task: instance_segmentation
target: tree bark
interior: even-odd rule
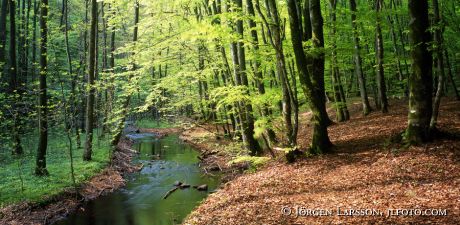
[[[86,136],[85,147],[83,156],[83,160],[88,161],[92,160],[93,136],[94,121],[95,93],[95,86],[94,88],[97,67],[96,60],[97,54],[96,37],[98,17],[97,12],[98,12],[96,0],[91,0],[91,23],[90,32],[89,55],[89,72],[87,78],[87,91],[88,91],[86,103],[86,119],[85,126]]]
[[[254,119],[252,105],[247,102],[240,102],[240,116],[241,122],[243,126],[242,128],[243,140],[246,144],[246,148],[250,151],[252,155],[258,155],[262,153],[262,149],[257,141],[254,137]],[[234,65],[236,69],[235,72],[237,85],[241,85],[245,86],[249,88],[248,79],[246,73],[246,64],[244,44],[241,40],[236,43],[237,59],[238,63]],[[236,31],[240,38],[243,38],[243,22],[240,18],[236,22]],[[238,8],[242,10],[242,0],[234,0],[234,2]],[[248,89],[246,94],[249,95],[249,89]]]
[[[456,100],[459,101],[460,101],[460,97],[459,92],[457,88],[456,84],[453,78],[452,69],[449,58],[449,55],[447,49],[444,50],[446,64],[448,69],[449,79],[456,97]]]
[[[5,52],[6,46],[6,23],[8,4],[8,0],[2,0],[1,4],[0,15],[0,73],[3,74],[6,62]]]
[[[41,0],[40,5],[40,16],[39,20],[40,26],[40,35],[41,39],[40,44],[40,63],[39,86],[39,107],[38,111],[39,127],[39,140],[36,161],[35,175],[40,176],[48,175],[48,172],[46,168],[46,156],[48,137],[48,114],[47,91],[47,45],[48,39],[47,35],[48,31],[47,21],[48,17],[48,0]]]
[[[432,113],[432,57],[429,51],[430,43],[431,39],[429,30],[428,1],[426,0],[409,0],[408,4],[410,17],[411,21],[409,25],[409,36],[411,48],[412,68],[412,72],[409,77],[409,103],[408,126],[405,133],[405,141],[410,144],[418,144],[430,140],[430,121]]]
[[[19,133],[20,127],[21,112],[19,103],[21,102],[20,78],[18,71],[17,56],[17,45],[16,41],[17,37],[16,32],[16,18],[15,14],[16,8],[15,1],[11,0],[9,4],[10,8],[10,25],[9,56],[10,60],[9,73],[9,84],[8,93],[13,105],[11,118],[13,123],[12,126],[12,131],[13,149],[12,154],[21,155],[23,152]]]
[[[114,135],[111,144],[113,149],[117,149],[116,148],[121,138],[126,119],[128,113],[131,100],[132,91],[128,89],[128,93],[127,95],[123,101],[122,106],[122,113],[120,121],[118,121]],[[138,34],[139,12],[139,2],[136,0],[134,8],[134,22],[133,37],[133,41],[134,45],[137,42],[138,38]],[[137,66],[134,61],[134,59],[133,58],[132,67],[132,72],[136,71],[137,70]],[[130,83],[133,77],[133,73],[128,76],[128,83]],[[160,79],[161,77],[161,67],[160,69]]]
[[[260,67],[261,63],[260,63],[258,54],[259,50],[259,40],[255,22],[252,18],[255,17],[255,13],[253,4],[252,0],[246,0],[247,9],[248,13],[251,17],[248,21],[252,39],[253,43],[253,50],[256,58],[253,62],[253,67],[257,88],[260,95],[265,95],[265,90],[264,79],[262,71],[260,71]],[[272,143],[276,141],[276,135],[272,128],[267,128],[266,131],[268,139]],[[271,123],[270,114],[269,110],[267,105],[264,105],[262,111],[262,115],[268,118],[269,124]]]
[[[441,22],[440,10],[439,9],[438,0],[432,0],[432,6],[434,14],[433,22],[434,30],[434,51],[436,58],[435,65],[435,69],[438,80],[435,98],[434,99],[432,116],[430,122],[430,129],[435,131],[437,123],[440,104],[443,93],[445,81],[444,77],[445,77],[444,71],[443,44],[443,30]]]
[[[366,87],[366,82],[365,77],[363,73],[362,64],[360,41],[358,30],[357,21],[356,23],[357,18],[356,13],[357,15],[356,1],[354,0],[350,0],[350,5],[352,25],[354,45],[354,54],[355,72],[358,78],[358,80],[360,91],[361,98],[363,109],[363,113],[364,115],[368,115],[372,109],[371,109],[368,98]]]
[[[299,77],[303,91],[312,111],[313,135],[310,151],[315,154],[325,153],[329,151],[332,144],[329,140],[326,121],[323,120],[324,116],[321,115],[321,110],[324,106],[324,102],[319,98],[318,98],[316,89],[321,89],[321,87],[315,87],[309,75],[307,65],[307,58],[303,50],[302,41],[302,33],[299,29],[298,18],[296,15],[296,4],[295,0],[287,0],[291,32],[291,38],[295,55],[296,63],[299,73]],[[316,13],[320,12],[319,6],[319,1],[314,0],[310,12],[314,11]],[[312,15],[317,25],[321,25],[323,24],[318,22],[318,15]]]
[[[377,69],[377,84],[378,94],[381,105],[381,109],[382,113],[388,113],[388,102],[386,93],[386,89],[384,71],[384,52],[382,32],[381,23],[382,22],[380,16],[383,5],[383,0],[377,0],[375,8],[376,8],[376,19],[377,17],[376,26],[376,47]]]
[[[336,31],[337,33],[336,24],[336,12],[337,0],[329,0],[331,14],[330,14],[332,26],[331,31],[332,45],[331,43],[332,51],[331,64],[332,70],[331,70],[334,95],[336,107],[336,118],[338,122],[342,122],[350,119],[348,108],[347,107],[346,98],[341,81],[340,73],[338,65],[337,54],[337,43]]]
[[[256,1],[256,7],[260,16],[263,17],[268,30],[269,36],[268,38],[270,43],[274,49],[276,54],[276,68],[281,85],[282,91],[282,102],[281,109],[285,127],[289,146],[294,147],[297,143],[297,139],[295,130],[296,124],[292,123],[293,98],[292,93],[287,74],[285,57],[283,48],[280,19],[279,14],[275,0],[266,0],[267,10],[267,17],[269,21],[266,20],[261,11],[259,5],[258,1]],[[299,29],[301,25],[297,24],[297,28]],[[295,11],[297,17],[297,5]]]
[[[326,101],[325,84],[324,80],[325,60],[324,45],[323,18],[321,13],[320,0],[310,0],[310,16],[312,31],[312,39],[314,51],[318,54],[312,54],[311,75],[312,84],[316,87],[317,97],[320,102],[323,102],[319,106],[320,114],[322,121],[328,126],[332,124],[332,122],[328,116],[325,103]]]

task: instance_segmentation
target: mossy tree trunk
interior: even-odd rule
[[[411,48],[412,70],[409,77],[409,103],[408,126],[405,133],[405,141],[411,144],[419,144],[430,139],[430,121],[432,113],[432,57],[429,51],[431,36],[429,31],[428,0],[409,0],[408,4],[409,8],[410,21],[409,28],[409,36]]]
[[[307,58],[302,46],[302,33],[299,27],[299,19],[298,19],[295,0],[287,0],[290,24],[291,32],[291,38],[295,55],[296,63],[299,72],[299,76],[302,88],[310,107],[312,111],[313,135],[311,146],[311,152],[317,154],[328,152],[332,144],[329,139],[327,128],[327,121],[325,121],[322,109],[325,109],[325,103],[318,94],[318,90],[324,89],[324,85],[322,88],[314,85],[310,76],[309,75],[307,65]],[[320,12],[320,2],[316,0],[310,0],[310,18],[311,16],[313,26],[322,26],[322,22]],[[320,42],[322,39],[322,30],[318,27],[313,29],[313,37],[317,37]],[[316,70],[317,76],[322,71]],[[315,85],[321,85],[321,83],[315,83]]]

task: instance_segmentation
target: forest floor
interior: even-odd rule
[[[131,150],[132,141],[124,137],[118,146],[119,150],[113,153],[111,164],[101,172],[79,187],[77,192],[74,188],[68,188],[59,194],[48,197],[44,200],[37,202],[24,202],[7,206],[0,209],[0,224],[5,225],[26,225],[51,224],[63,218],[74,211],[86,201],[94,199],[100,196],[114,191],[125,185],[124,175],[130,173],[137,171],[142,168],[138,165],[132,165],[131,160],[136,154],[135,150]]]
[[[394,224],[460,224],[460,104],[450,99],[443,99],[438,126],[440,130],[451,135],[417,147],[405,147],[390,141],[404,130],[407,124],[407,100],[390,100],[389,113],[384,115],[379,112],[374,112],[365,117],[361,115],[359,103],[350,106],[352,116],[350,121],[335,124],[329,127],[329,135],[335,146],[333,153],[319,156],[311,156],[288,165],[282,157],[273,160],[254,173],[247,173],[232,180],[208,197],[186,220],[184,224],[340,224],[344,223],[363,224],[387,223]],[[308,145],[311,137],[308,113],[302,113],[298,141],[304,150]],[[348,210],[375,209],[376,216],[349,216],[337,215],[339,206],[342,214]],[[404,216],[395,209],[418,209],[414,213],[443,213],[446,209],[447,215]],[[323,214],[332,214],[328,216],[309,216],[305,214],[318,214],[321,209]]]

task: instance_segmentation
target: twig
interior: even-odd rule
[[[171,194],[178,189],[179,189],[179,186],[175,187],[167,192],[164,196],[163,199],[165,199]]]

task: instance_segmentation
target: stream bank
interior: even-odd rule
[[[110,165],[88,181],[78,187],[78,192],[73,188],[68,188],[58,195],[48,197],[39,203],[28,202],[24,202],[17,204],[10,205],[0,209],[0,224],[11,225],[24,225],[51,224],[61,219],[77,209],[85,202],[114,191],[124,186],[125,182],[124,176],[139,170],[140,166],[131,164],[132,158],[136,155],[135,151],[131,150],[132,140],[124,137],[118,145],[118,151],[113,153]]]
[[[202,170],[198,165],[200,152],[179,139],[178,134],[172,134],[162,137],[148,133],[139,132],[127,135],[136,142],[132,147],[138,154],[133,160],[134,164],[140,163],[144,165],[141,171],[127,175],[125,186],[114,192],[86,203],[78,210],[54,225],[80,225],[103,224],[130,225],[165,225],[181,223],[184,218],[211,193],[220,185],[220,173],[204,174]]]
[[[124,136],[118,146],[118,151],[114,152],[111,164],[105,169],[78,188],[78,194],[72,187],[65,190],[60,194],[49,197],[39,203],[25,202],[8,206],[0,209],[0,224],[11,225],[22,224],[52,224],[81,208],[85,203],[118,190],[126,185],[125,179],[127,175],[142,169],[142,165],[132,165],[132,159],[138,154],[133,148],[134,141]],[[221,172],[223,184],[233,179],[244,171],[248,167],[243,164],[238,164],[228,165],[231,157],[222,150],[232,142],[230,140],[217,138],[212,134],[202,127],[194,126],[187,129],[179,128],[163,128],[157,129],[153,128],[131,128],[133,133],[151,133],[160,138],[172,134],[177,134],[181,140],[191,146],[200,153],[197,157],[200,161],[199,165],[206,174],[213,172]]]

